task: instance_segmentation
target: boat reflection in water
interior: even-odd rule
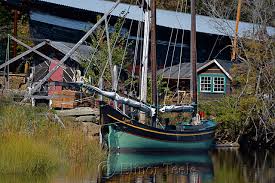
[[[170,182],[193,183],[207,183],[213,181],[213,166],[211,158],[207,152],[204,153],[200,152],[180,153],[176,154],[172,153],[167,154],[153,153],[145,152],[147,153],[110,153],[107,160],[106,164],[102,165],[103,170],[104,169],[102,177],[102,182]]]

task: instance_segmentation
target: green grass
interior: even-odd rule
[[[80,123],[75,123],[68,120],[64,121],[66,128],[63,128],[58,124],[46,118],[47,109],[43,108],[33,108],[29,106],[21,106],[6,99],[0,99],[0,176],[3,175],[48,175],[61,169],[67,174],[72,174],[72,175],[89,173],[93,170],[96,170],[97,165],[104,159],[106,155],[105,151],[101,148],[97,141],[91,139],[82,132],[82,127]]]

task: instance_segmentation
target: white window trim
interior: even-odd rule
[[[205,93],[212,93],[212,77],[210,76],[200,76],[200,92]],[[202,85],[201,81],[202,77],[209,77],[210,79],[210,91],[208,90],[202,90]],[[207,83],[202,83],[205,84]]]
[[[207,75],[203,75],[199,77],[199,81],[200,93],[214,93],[225,94],[226,92],[226,77],[222,76],[216,76],[218,75],[211,76],[211,74]],[[224,89],[224,91],[214,91],[214,78],[223,78],[224,83],[223,87]],[[210,91],[206,90],[202,90],[201,83],[201,78],[204,77],[210,77],[210,84],[211,86]]]
[[[212,93],[226,93],[226,88],[225,83],[226,85],[226,81],[225,77],[221,76],[213,76],[212,79],[212,86],[213,90]],[[223,83],[224,81],[223,86],[224,91],[215,91],[215,89],[214,78],[223,78]]]

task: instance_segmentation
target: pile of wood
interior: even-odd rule
[[[25,90],[26,88],[26,74],[11,74],[10,72],[9,77],[9,88],[5,88],[8,89],[16,89]],[[0,89],[3,89],[5,85],[5,77],[4,79],[3,74],[4,73],[0,72]]]
[[[58,115],[58,116],[63,117],[69,117],[74,118],[74,121],[79,122],[92,122],[97,123],[99,120],[99,109],[95,108],[85,107],[79,107],[74,109],[64,110],[56,111]]]
[[[52,99],[51,106],[53,108],[70,109],[72,109],[78,106],[78,100],[80,99],[81,95],[81,93],[76,91],[68,90],[64,90],[60,91],[55,91],[53,92],[54,98]]]

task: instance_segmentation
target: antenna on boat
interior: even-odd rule
[[[197,111],[198,113],[197,107],[198,103],[197,96],[197,60],[196,41],[196,0],[191,0],[191,50],[190,50],[192,69],[192,84],[191,82],[192,90],[192,104],[194,108],[194,111],[192,115],[193,118],[197,116]]]
[[[157,62],[156,57],[157,59],[156,52],[156,0],[151,0],[151,39],[151,61],[152,87],[152,104],[157,108],[158,106],[158,99],[157,82],[157,77],[156,73],[157,67]],[[152,126],[154,127],[156,126],[157,112],[156,113],[152,118]],[[155,110],[157,111],[159,110]]]

